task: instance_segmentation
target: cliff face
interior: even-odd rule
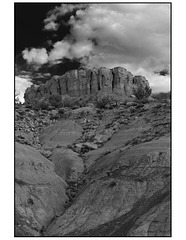
[[[118,67],[110,69],[103,67],[102,68],[84,69],[72,70],[67,72],[61,76],[55,76],[44,84],[42,84],[39,86],[32,85],[31,87],[26,90],[24,98],[26,102],[32,101],[34,99],[38,99],[46,95],[57,94],[64,95],[68,95],[72,97],[77,97],[87,95],[94,95],[99,92],[108,93],[112,93],[122,97],[127,97],[133,94],[133,89],[142,86],[142,87],[149,86],[149,84],[145,77],[139,76],[134,76],[128,71],[124,68]]]

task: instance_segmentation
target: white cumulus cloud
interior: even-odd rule
[[[44,30],[50,31],[54,31],[57,30],[59,25],[56,23],[52,21],[50,22],[49,22],[44,26]]]
[[[30,51],[27,49],[23,50],[22,55],[23,53],[23,58],[29,63],[39,64],[38,65],[44,64],[48,62],[48,56],[47,52],[45,48],[41,48],[37,49],[36,48],[32,48]]]
[[[58,24],[56,22],[58,19],[66,14],[82,8],[87,6],[87,4],[83,4],[79,3],[81,4],[61,4],[61,6],[57,6],[53,9],[48,12],[47,17],[48,18],[44,19],[44,29],[46,30],[53,31],[57,30],[58,26]]]
[[[65,57],[68,57],[69,56],[70,44],[68,42],[64,41],[60,41],[56,42],[53,46],[53,49],[51,51],[49,55],[49,61],[53,61],[61,59]]]
[[[20,76],[15,76],[15,88],[17,93],[19,93],[19,97],[18,95],[19,100],[23,103],[25,101],[24,98],[24,94],[26,89],[32,85],[31,79],[27,78],[19,77]]]
[[[80,10],[76,12],[77,17],[72,16],[69,22],[72,26],[71,31],[71,35],[79,41],[84,41],[90,39],[95,39],[98,43],[94,50],[94,57],[90,57],[89,65],[103,65],[108,66],[112,63],[132,64],[136,66],[136,69],[142,67],[151,70],[155,68],[160,68],[169,65],[170,44],[169,27],[169,4],[103,4],[105,5],[98,4],[94,4],[84,10]]]

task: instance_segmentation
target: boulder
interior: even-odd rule
[[[58,148],[54,150],[49,158],[54,164],[55,168],[55,172],[66,181],[68,182],[71,181],[77,181],[80,175],[84,170],[83,160],[79,157],[77,153],[73,152],[71,149],[63,148]]]
[[[42,156],[39,152],[32,147],[23,145],[23,144],[16,143],[15,154],[15,206],[16,214],[15,218],[16,226],[16,236],[24,235],[30,236],[34,235],[38,235],[38,233],[42,228],[43,226],[47,226],[55,215],[57,215],[64,210],[65,201],[67,201],[66,190],[67,185],[65,181],[54,172],[54,164],[47,159]]]

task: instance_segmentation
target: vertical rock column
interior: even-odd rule
[[[83,96],[89,94],[87,86],[88,79],[87,78],[87,71],[84,69],[80,69],[79,71],[78,69],[78,73],[79,89],[79,96]]]
[[[99,80],[100,90],[103,92],[108,93],[112,93],[112,86],[113,76],[111,70],[107,68],[103,67],[99,69],[98,82]]]
[[[61,91],[61,95],[64,95],[68,93],[68,91],[67,80],[66,75],[62,75],[59,79],[59,81],[58,79]]]
[[[118,67],[112,69],[113,78],[112,89],[113,93],[114,93],[121,96],[131,96],[129,95],[133,94],[133,75],[128,71],[124,68]]]
[[[88,79],[87,86],[88,88],[89,94],[93,94],[93,95],[97,93],[98,91],[98,69],[94,68],[92,69],[88,69],[87,72],[87,81]]]
[[[67,86],[68,90],[67,94],[72,97],[78,97],[80,92],[80,86],[78,76],[78,71],[76,70],[73,70],[69,71],[65,74],[67,79]]]

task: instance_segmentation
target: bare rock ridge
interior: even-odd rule
[[[145,77],[139,76],[133,76],[132,73],[121,67],[116,67],[112,69],[105,68],[104,66],[100,68],[95,68],[91,69],[81,68],[77,70],[72,70],[67,72],[61,76],[55,76],[50,80],[45,83],[38,86],[34,85],[27,89],[25,93],[25,101],[28,102],[34,99],[39,99],[47,95],[57,94],[62,95],[68,95],[71,97],[77,97],[87,95],[95,95],[100,92],[107,93],[112,93],[118,96],[123,97],[127,97],[133,94],[134,89],[141,87],[149,86],[149,84]]]

